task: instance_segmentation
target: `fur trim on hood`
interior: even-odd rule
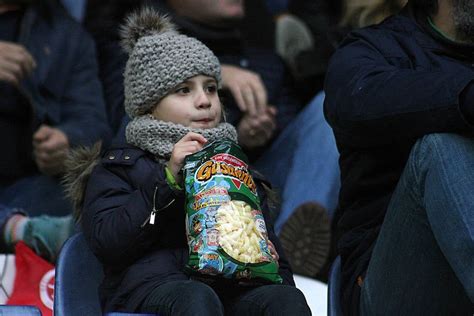
[[[86,186],[93,169],[97,165],[100,160],[101,150],[102,145],[100,141],[89,147],[81,147],[71,150],[65,162],[66,171],[62,182],[65,188],[66,196],[72,201],[74,209],[73,216],[76,222],[81,221],[82,210]]]

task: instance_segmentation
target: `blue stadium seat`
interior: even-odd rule
[[[98,288],[103,276],[102,266],[89,248],[82,233],[77,233],[66,241],[62,248],[56,265],[55,284],[54,316],[67,316],[102,315],[99,299]],[[151,314],[122,313],[107,313],[106,316],[154,316]]]
[[[329,273],[328,288],[328,316],[342,316],[341,301],[340,289],[341,277],[341,258],[338,256],[334,261],[332,265]]]
[[[41,313],[39,309],[33,306],[26,306],[6,305],[1,305],[0,308],[0,316],[41,316]]]

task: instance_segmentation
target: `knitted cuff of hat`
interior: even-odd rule
[[[45,215],[31,218],[26,224],[23,241],[39,255],[49,261],[54,263],[64,242],[74,233],[75,225],[74,221],[71,215],[62,217],[52,217]]]
[[[175,123],[158,120],[150,115],[144,115],[134,119],[127,125],[126,134],[126,138],[127,142],[151,153],[155,155],[162,161],[168,161],[174,146],[180,139],[190,132],[198,133],[202,135],[210,142],[227,138],[237,143],[237,134],[236,130],[231,124],[225,123],[220,123],[217,127],[208,129],[201,129],[191,128]]]
[[[25,231],[26,225],[30,219],[22,214],[15,214],[9,218],[5,224],[3,232],[3,237],[5,242],[5,246],[10,250],[12,250],[15,243],[23,239]]]

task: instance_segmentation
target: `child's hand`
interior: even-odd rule
[[[279,255],[276,250],[274,245],[269,239],[268,242],[268,246],[270,253],[272,256],[272,257],[277,264],[278,266]]]
[[[190,132],[187,134],[174,145],[172,153],[169,161],[167,165],[170,170],[175,178],[176,182],[181,183],[181,177],[179,173],[184,164],[184,160],[186,156],[194,153],[202,149],[203,146],[208,140],[201,135],[193,132]]]

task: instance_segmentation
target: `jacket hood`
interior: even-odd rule
[[[74,219],[78,222],[80,221],[87,182],[94,168],[100,160],[102,146],[102,142],[96,142],[93,146],[87,147],[81,147],[71,150],[65,162],[66,170],[65,174],[62,180],[62,182],[65,188],[66,195],[72,202],[74,208],[73,215]]]

